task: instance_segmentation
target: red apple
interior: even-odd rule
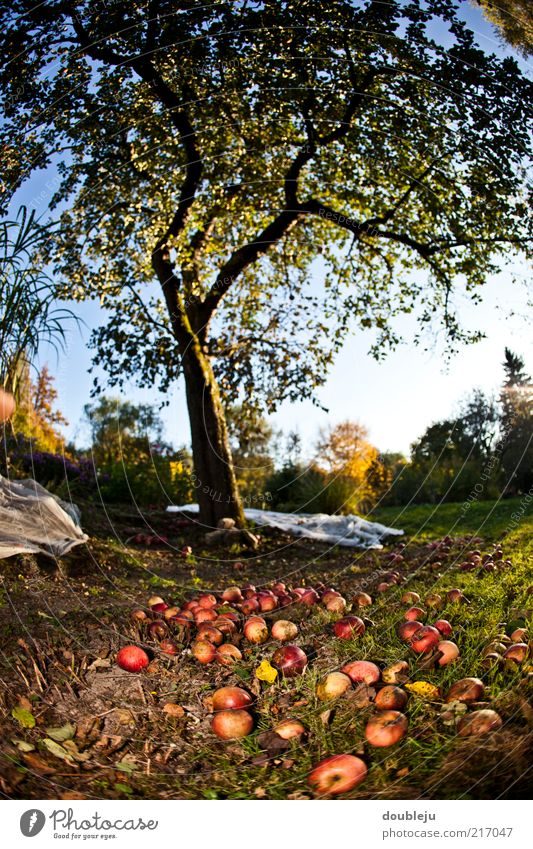
[[[318,698],[322,701],[326,701],[340,697],[348,690],[352,688],[352,682],[349,676],[341,672],[331,672],[318,684],[316,692]]]
[[[323,592],[321,596],[321,601],[325,606],[332,598],[339,597],[341,594],[332,588],[331,588]]]
[[[174,656],[180,653],[181,649],[174,641],[170,640],[161,640],[159,647],[162,652],[168,655]]]
[[[408,609],[404,614],[404,619],[408,621],[417,621],[421,620],[425,617],[426,613],[423,609],[419,607],[413,606]]]
[[[233,634],[237,632],[237,626],[234,621],[226,615],[222,615],[224,616],[220,616],[213,621],[213,626],[224,634],[226,635]]]
[[[260,617],[251,617],[244,623],[244,635],[247,640],[255,644],[263,644],[268,638],[268,628],[264,619]]]
[[[363,760],[350,754],[332,755],[323,760],[313,768],[308,777],[308,783],[317,795],[323,796],[332,795],[337,795],[348,792],[365,780],[367,773],[367,768]]]
[[[529,649],[527,644],[517,642],[508,647],[503,654],[504,660],[509,660],[519,664],[524,662],[527,658],[529,653]]]
[[[403,661],[398,661],[383,670],[382,675],[382,680],[387,683],[392,684],[404,683],[408,680],[409,674],[408,662],[401,660]]]
[[[333,630],[336,637],[343,639],[352,639],[365,633],[365,626],[362,620],[356,616],[347,616],[333,624]]]
[[[441,636],[440,632],[432,626],[424,626],[411,637],[410,644],[411,648],[418,653],[426,652],[435,648],[438,644],[440,642]]]
[[[244,600],[240,606],[242,613],[246,616],[253,613],[257,612],[260,608],[259,603],[256,598],[249,598]]]
[[[442,655],[438,661],[438,666],[444,666],[456,660],[459,656],[459,648],[454,642],[445,640],[438,642],[437,649]]]
[[[377,708],[384,710],[393,710],[402,711],[406,706],[408,699],[407,693],[402,689],[393,685],[387,685],[378,691],[374,701]]]
[[[201,641],[206,640],[215,645],[220,645],[224,640],[223,633],[217,628],[210,623],[202,623],[197,630],[197,639]]]
[[[296,637],[298,633],[298,628],[296,624],[287,620],[277,620],[272,626],[271,632],[273,639],[284,642]]]
[[[212,594],[203,594],[198,597],[198,602],[200,607],[208,609],[216,606],[217,602],[216,597]]]
[[[395,744],[405,736],[408,726],[408,721],[404,714],[396,710],[385,710],[377,713],[369,720],[365,729],[365,736],[370,745],[377,747],[388,747]]]
[[[429,608],[439,609],[442,605],[442,598],[439,594],[435,593],[431,593],[426,596],[424,603]]]
[[[278,605],[278,601],[276,596],[269,591],[264,591],[257,593],[257,599],[261,612],[268,612],[272,611],[276,609]]]
[[[380,678],[380,669],[372,662],[362,660],[360,661],[350,661],[341,668],[341,672],[345,673],[354,683],[365,683],[370,685],[376,683]]]
[[[213,608],[206,608],[198,607],[194,613],[194,618],[196,623],[198,624],[209,621],[213,621],[217,618],[217,614]]]
[[[176,606],[172,606],[170,607],[166,607],[168,608],[163,611],[163,617],[166,621],[177,615],[180,611],[178,607]]]
[[[148,631],[151,637],[155,639],[163,639],[168,633],[168,628],[165,622],[161,620],[157,620],[150,623],[148,627]]]
[[[307,664],[307,656],[299,646],[288,644],[277,649],[272,656],[272,665],[281,672],[284,677],[294,677],[304,672]]]
[[[451,624],[446,620],[442,619],[438,619],[434,624],[434,626],[443,636],[447,637],[451,635],[453,630]]]
[[[151,596],[148,601],[148,606],[153,609],[154,605],[156,605],[164,603],[164,601],[161,597],[157,596]]]
[[[286,586],[284,583],[280,582],[275,582],[271,588],[272,592],[277,596],[281,595],[286,594]]]
[[[245,710],[238,709],[234,710],[222,710],[215,713],[211,722],[211,727],[214,733],[220,738],[226,740],[242,738],[250,734],[253,729],[253,720],[251,715]]]
[[[236,646],[228,643],[224,643],[217,648],[216,653],[216,660],[222,665],[227,666],[231,666],[242,660],[242,654]]]
[[[119,650],[116,656],[116,662],[123,670],[135,673],[148,666],[149,662],[148,656],[144,650],[134,645],[128,645]]]
[[[447,592],[447,600],[452,603],[458,603],[466,600],[464,595],[460,589],[455,588]]]
[[[159,602],[151,605],[151,609],[156,613],[162,613],[167,610],[169,607],[168,603],[163,602]]]
[[[233,603],[240,603],[243,599],[242,593],[239,587],[235,586],[231,586],[224,590],[221,597],[223,601]]]
[[[319,596],[317,592],[312,588],[308,588],[300,595],[300,603],[301,603],[307,606],[311,606],[317,604],[319,601]]]
[[[249,708],[252,704],[253,700],[249,693],[240,687],[222,687],[214,692],[213,697],[213,711],[244,709]]]
[[[422,624],[416,620],[414,621],[404,621],[398,624],[396,630],[399,638],[405,643],[409,643],[415,634],[423,628]]]
[[[446,697],[446,702],[458,701],[468,703],[478,701],[484,696],[484,684],[479,678],[464,678],[454,683],[449,690]]]
[[[390,586],[390,584],[386,582],[383,581],[378,584],[377,588],[377,592],[382,593],[384,593],[389,590]]]
[[[185,559],[186,558],[192,554],[192,548],[187,545],[182,546],[182,547],[180,551],[180,555]]]

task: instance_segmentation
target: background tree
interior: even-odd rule
[[[38,6],[28,0],[0,0],[0,45],[5,61],[0,76],[0,91],[6,119],[1,130],[6,200],[33,171],[57,161],[62,180],[53,202],[64,207],[50,254],[65,282],[65,297],[97,298],[108,313],[107,325],[95,331],[92,344],[113,385],[133,375],[144,385],[168,388],[181,372],[184,376],[202,519],[209,524],[228,512],[242,520],[222,404],[259,396],[269,411],[284,399],[313,398],[347,332],[356,327],[377,329],[373,353],[380,355],[398,340],[393,317],[414,311],[424,328],[440,319],[451,344],[480,335],[462,331],[453,308],[453,289],[461,285],[472,297],[498,265],[497,258],[528,243],[523,167],[529,142],[526,118],[531,88],[514,61],[483,54],[450,0],[415,2],[267,0],[261,3],[194,4],[54,0]]]
[[[527,57],[533,54],[533,10],[530,0],[492,0],[475,0],[475,4],[481,7],[485,16],[497,29],[502,39],[510,44],[522,54]]]
[[[533,486],[533,386],[530,376],[526,373],[524,360],[506,347],[504,365],[505,378],[500,395],[501,411],[501,432],[502,446],[501,459],[504,487],[511,495],[530,491]]]
[[[27,438],[35,450],[55,453],[64,451],[64,438],[58,427],[69,424],[57,406],[58,394],[48,368],[44,366],[36,375],[35,380],[31,378],[30,364],[26,363],[18,367],[17,386],[17,406],[11,422],[13,432]]]
[[[85,417],[91,431],[91,452],[97,467],[110,467],[123,461],[132,462],[136,455],[149,456],[151,443],[159,444],[162,440],[163,425],[160,415],[152,406],[145,404],[136,405],[119,399],[102,396],[95,404],[89,404],[84,407]]]

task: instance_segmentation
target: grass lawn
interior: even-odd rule
[[[105,512],[85,504],[83,520],[92,539],[66,560],[62,575],[48,573],[31,557],[4,560],[0,618],[2,692],[0,786],[8,798],[113,798],[302,799],[314,797],[306,779],[311,767],[330,754],[352,753],[362,758],[369,769],[365,782],[340,798],[526,798],[530,790],[533,746],[533,663],[488,665],[481,652],[492,641],[505,641],[518,626],[530,627],[532,614],[532,506],[516,499],[497,503],[389,508],[376,511],[371,518],[406,530],[405,538],[380,551],[363,552],[322,545],[265,529],[258,553],[207,549],[194,523],[184,527],[162,512],[142,517],[127,506]],[[254,674],[262,660],[270,660],[277,645],[272,640],[258,647],[237,636],[243,659],[232,668],[213,663],[202,667],[191,655],[187,638],[176,657],[166,656],[130,618],[130,611],[154,593],[180,603],[202,591],[251,582],[259,587],[277,579],[293,587],[322,582],[339,590],[349,602],[358,589],[370,593],[374,603],[358,613],[368,618],[365,635],[345,641],[332,636],[332,624],[341,617],[318,606],[293,605],[266,615],[267,621],[290,619],[300,627],[295,642],[305,650],[309,663],[305,674],[286,681],[262,682]],[[368,659],[383,669],[398,660],[408,661],[408,685],[423,681],[435,687],[429,696],[411,691],[405,711],[409,724],[407,735],[392,747],[376,748],[365,742],[365,726],[375,711],[373,689],[355,688],[335,701],[319,701],[315,686],[325,675],[353,659]],[[428,612],[427,624],[440,617],[450,621],[461,657],[449,666],[437,667],[397,639],[396,628],[406,609],[400,598],[407,589],[420,594],[422,607],[429,592],[443,597],[442,608]],[[241,740],[222,741],[211,732],[211,698],[215,688],[239,684],[252,694],[255,732]],[[453,682],[465,677],[481,678],[486,692],[468,711],[489,708],[499,713],[503,727],[483,737],[460,737],[457,726],[465,707],[445,704],[446,694]],[[120,671],[114,660],[117,649],[128,642],[144,643],[152,657],[149,668],[138,675]],[[284,745],[267,733],[287,716],[299,719],[306,728],[306,739]],[[470,552],[493,553],[497,542],[503,550],[497,571],[460,571]],[[149,528],[169,537],[171,545],[155,550],[131,545],[132,534]],[[400,573],[401,583],[377,593],[377,587],[392,568]],[[461,588],[468,602],[452,604],[445,599],[450,588]],[[192,545],[193,555],[184,560],[177,553],[184,543]]]

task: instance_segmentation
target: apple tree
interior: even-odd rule
[[[399,340],[394,317],[412,311],[423,328],[441,329],[452,345],[477,336],[462,329],[456,305],[456,292],[478,298],[481,286],[505,257],[528,248],[524,171],[529,141],[526,115],[532,89],[512,59],[501,60],[480,50],[452,0],[419,2],[363,0],[265,0],[208,4],[162,0],[53,0],[39,5],[27,0],[0,0],[2,65],[0,91],[5,117],[1,130],[4,204],[37,169],[56,168],[58,183],[50,204],[57,218],[48,254],[68,298],[100,300],[107,321],[92,334],[96,361],[105,367],[111,385],[120,385],[130,377],[166,392],[181,375],[185,384],[202,520],[210,524],[227,514],[243,522],[223,407],[236,402],[272,410],[285,399],[313,398],[347,333],[363,327],[375,329],[373,352],[379,356]]]

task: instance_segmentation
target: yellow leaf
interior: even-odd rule
[[[438,699],[441,695],[438,687],[426,681],[417,681],[406,685],[405,684],[405,689],[416,695],[429,700]]]
[[[263,660],[260,664],[255,671],[255,675],[259,680],[268,682],[273,684],[277,677],[278,673],[276,669],[272,667],[272,666],[268,660]]]

